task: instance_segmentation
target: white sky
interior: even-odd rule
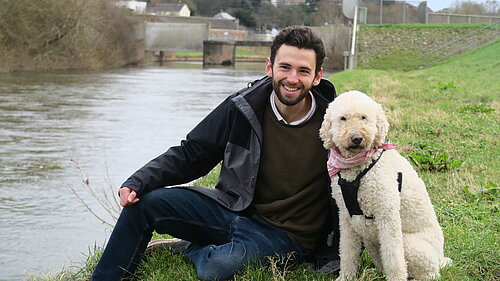
[[[427,0],[427,6],[433,10],[433,11],[437,11],[446,8],[450,8],[457,0]],[[480,3],[485,2],[485,0],[471,0],[474,2]],[[411,1],[412,0],[408,1],[411,2]]]

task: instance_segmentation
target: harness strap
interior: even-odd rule
[[[342,178],[340,172],[338,174],[338,183],[341,188],[342,195],[346,206],[349,212],[350,216],[357,215],[365,215],[361,209],[357,197],[358,192],[361,178],[376,164],[386,150],[382,150],[382,151],[378,158],[373,160],[372,163],[357,176],[356,179],[350,182]]]
[[[403,176],[402,172],[398,172],[397,183],[398,181],[398,191],[401,192],[402,188],[402,184]]]
[[[358,200],[358,192],[361,178],[378,162],[382,155],[385,150],[382,151],[378,158],[373,160],[372,163],[357,176],[356,179],[350,182],[342,178],[340,173],[338,173],[338,183],[341,188],[341,192],[347,209],[350,215],[350,216],[357,215],[364,215],[366,219],[373,219],[373,216],[366,216],[361,209]],[[401,192],[402,186],[402,173],[398,172],[397,176],[398,188],[399,192]]]

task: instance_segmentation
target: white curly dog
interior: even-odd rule
[[[339,208],[340,230],[340,249],[341,265],[338,280],[350,280],[355,278],[361,262],[362,246],[366,247],[376,266],[384,272],[387,280],[431,280],[439,277],[440,268],[450,263],[451,259],[445,257],[443,252],[444,238],[424,183],[408,161],[395,150],[396,145],[385,143],[389,125],[382,106],[360,91],[350,91],[340,95],[328,106],[320,132],[320,136],[326,149],[330,149],[328,168],[332,181],[333,196]]]

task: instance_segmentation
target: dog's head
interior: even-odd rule
[[[382,106],[362,92],[356,91],[349,91],[338,96],[329,106],[324,117],[324,120],[320,129],[320,137],[325,148],[329,149],[333,147],[338,147],[342,155],[346,157],[350,157],[362,152],[367,151],[375,146],[380,145],[385,141],[389,126]]]

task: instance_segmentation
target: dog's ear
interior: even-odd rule
[[[380,145],[384,143],[386,139],[389,127],[389,124],[387,120],[386,115],[381,105],[379,104],[378,103],[377,113],[376,118],[377,116],[377,124],[376,122],[377,129],[377,133],[375,139],[375,146]]]
[[[323,141],[323,146],[327,149],[331,149],[334,145],[334,144],[332,140],[330,131],[331,127],[331,121],[328,115],[329,115],[327,110],[327,113],[325,113],[323,122],[319,131],[319,135],[322,141]]]

